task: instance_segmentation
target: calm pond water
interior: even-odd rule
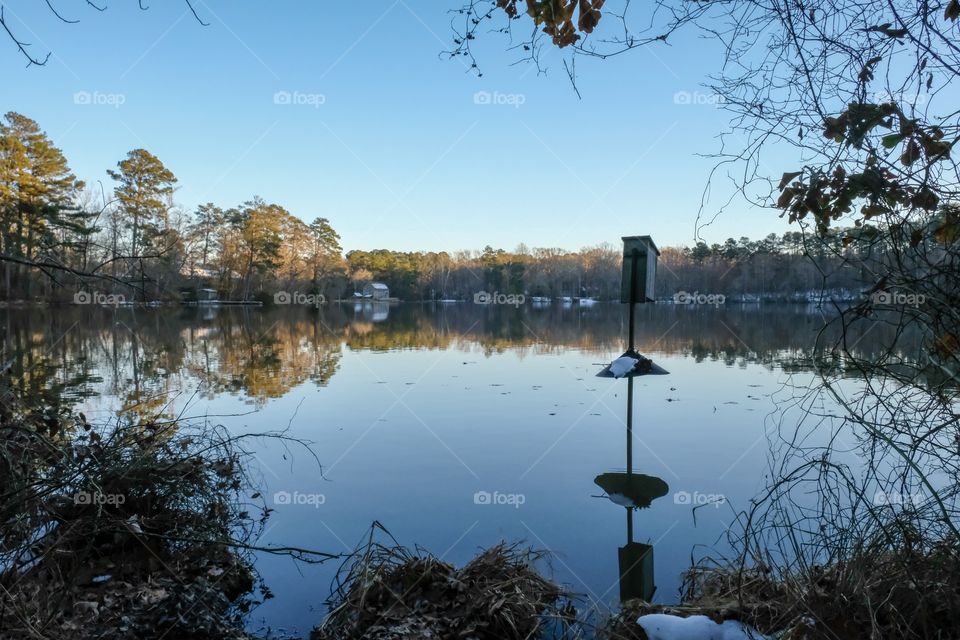
[[[692,554],[725,549],[724,536],[739,509],[764,485],[768,467],[768,435],[789,409],[784,403],[812,380],[806,364],[824,317],[809,307],[682,307],[649,304],[638,308],[637,347],[671,374],[636,378],[632,472],[662,479],[646,483],[662,494],[646,508],[629,509],[608,499],[594,479],[602,473],[623,472],[626,464],[626,381],[598,378],[595,373],[625,350],[627,315],[622,305],[490,307],[462,303],[443,305],[333,305],[320,309],[119,309],[68,308],[0,311],[5,354],[24,385],[57,387],[92,419],[114,417],[118,411],[164,411],[211,418],[237,432],[260,432],[288,428],[291,436],[310,440],[323,469],[305,451],[266,441],[255,451],[255,466],[275,511],[260,542],[339,552],[354,550],[376,519],[402,543],[421,546],[458,565],[499,540],[519,540],[554,552],[553,577],[601,607],[615,607],[620,597],[618,555],[629,540],[652,545],[656,600],[674,601]],[[257,565],[276,597],[254,611],[249,624],[307,632],[320,618],[337,562],[305,567],[285,558],[264,555]],[[885,341],[880,328],[856,344],[866,352]]]

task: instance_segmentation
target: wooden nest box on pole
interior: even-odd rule
[[[640,303],[651,302],[655,300],[655,283],[657,260],[660,253],[650,236],[627,236],[622,238],[624,245],[620,303]]]

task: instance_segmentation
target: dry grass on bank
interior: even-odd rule
[[[766,635],[785,640],[950,640],[960,638],[960,551],[954,539],[939,542],[926,549],[895,553],[879,548],[866,548],[849,561],[814,567],[804,573],[777,579],[772,572],[757,569],[742,570],[726,567],[694,567],[686,573],[686,596],[682,605],[655,605],[638,601],[629,601],[597,636],[603,640],[641,640],[646,637],[635,621],[639,616],[651,613],[667,613],[681,616],[706,615],[718,622],[730,619],[740,620]]]
[[[0,405],[0,634],[3,640],[145,639],[160,636],[200,640],[249,637],[243,631],[243,614],[270,594],[260,583],[253,565],[251,545],[270,512],[247,476],[242,440],[217,426],[165,419],[129,421],[121,419],[97,426],[42,397],[31,405],[14,393],[6,393]]]
[[[559,624],[571,605],[560,606],[567,596],[559,587],[540,575],[535,566],[544,555],[514,545],[500,544],[483,552],[459,569],[421,550],[411,551],[395,543],[384,544],[374,541],[376,531],[389,535],[379,524],[374,524],[369,542],[352,555],[343,566],[334,586],[329,615],[311,635],[311,640],[396,640],[410,638],[468,638],[476,640],[506,640],[538,638],[552,626]]]

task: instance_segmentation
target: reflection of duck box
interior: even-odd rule
[[[620,578],[620,600],[624,601],[638,598],[648,602],[652,599],[656,588],[654,584],[654,565],[653,546],[635,542],[630,542],[618,549],[618,554]]]
[[[606,492],[610,500],[623,507],[648,508],[654,499],[664,496],[669,492],[669,487],[666,482],[657,477],[642,474],[610,472],[597,476],[594,482]]]

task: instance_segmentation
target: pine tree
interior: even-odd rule
[[[68,265],[83,246],[93,230],[88,227],[90,215],[77,206],[77,198],[84,185],[71,171],[63,154],[33,120],[15,112],[8,112],[0,126],[0,251],[5,256],[17,260]],[[16,292],[31,296],[30,281],[22,264],[12,264],[8,259],[5,266],[6,291],[10,297]]]
[[[314,287],[318,289],[320,280],[330,275],[342,262],[342,248],[340,244],[340,236],[332,227],[327,219],[322,217],[318,217],[308,226],[311,240],[310,261],[311,271]]]
[[[189,229],[190,237],[195,246],[194,253],[197,259],[198,266],[206,270],[223,249],[222,242],[227,216],[223,209],[212,203],[206,203],[198,207],[194,214],[194,220]]]
[[[129,259],[130,269],[128,275],[143,282],[146,278],[140,257],[153,251],[163,253],[165,248],[158,241],[168,230],[168,216],[170,201],[177,178],[156,156],[144,149],[134,149],[128,153],[126,158],[118,163],[118,170],[107,170],[108,175],[119,183],[114,190],[125,227],[130,231]]]

